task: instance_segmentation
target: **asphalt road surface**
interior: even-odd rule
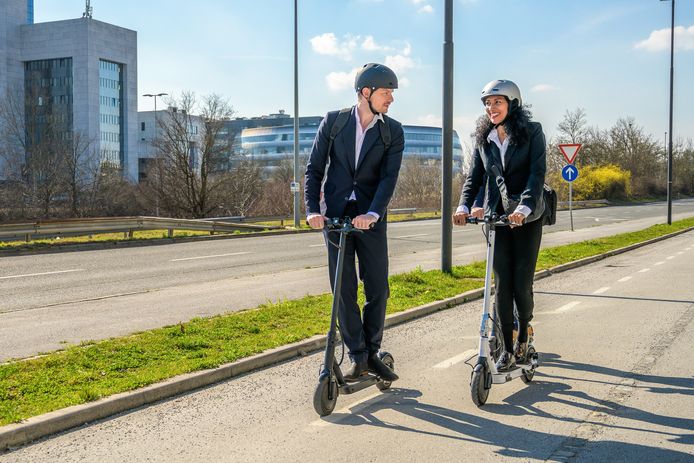
[[[688,233],[536,282],[535,346],[540,354],[540,368],[528,386],[519,380],[493,387],[486,405],[479,409],[471,402],[469,384],[470,368],[464,361],[475,354],[481,301],[469,303],[386,330],[384,348],[393,353],[400,379],[384,394],[373,387],[353,395],[340,395],[335,412],[322,420],[313,411],[311,400],[322,356],[316,353],[34,443],[0,456],[0,462],[188,462],[192,461],[237,462],[312,462],[335,461],[392,462],[453,461],[690,462],[694,460],[694,363],[690,362],[694,335],[694,233]]]
[[[329,292],[324,241],[320,233],[302,234],[196,242],[129,248],[0,257],[0,361],[29,356],[86,340],[95,340],[178,323],[199,316],[207,316],[254,307],[264,302]],[[546,228],[542,246],[550,246],[644,228],[665,221],[665,202],[645,205],[574,210],[574,232],[569,231],[569,215],[567,211],[560,212],[557,225]],[[389,248],[391,273],[400,273],[420,266],[424,269],[440,268],[440,219],[389,224]],[[453,232],[453,263],[457,265],[484,258],[483,240],[479,227],[455,228]],[[673,211],[675,219],[694,215],[694,199],[674,202]]]

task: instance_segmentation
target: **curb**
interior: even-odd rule
[[[0,428],[0,452],[18,447],[38,439],[140,407],[148,405],[235,377],[262,368],[321,350],[326,344],[326,335],[316,335],[306,340],[280,347],[212,369],[182,375],[139,389],[114,395],[89,403],[70,407],[30,418],[20,423],[7,425]],[[471,290],[453,297],[409,309],[387,317],[385,323],[386,328],[400,324],[483,297],[483,288]],[[535,280],[580,267],[620,254],[692,231],[694,227],[690,228],[610,251],[536,272]]]

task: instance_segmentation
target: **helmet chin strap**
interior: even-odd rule
[[[370,89],[370,93],[368,99],[367,97],[367,102],[370,110],[374,115],[378,115],[380,113],[376,111],[372,105],[371,101],[371,97],[373,93],[374,89]]]

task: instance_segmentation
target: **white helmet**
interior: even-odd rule
[[[521,93],[519,87],[513,82],[509,80],[494,80],[485,85],[482,91],[481,97],[482,103],[488,96],[499,95],[505,96],[509,102],[509,112],[522,105]]]

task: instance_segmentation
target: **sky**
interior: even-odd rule
[[[632,117],[655,140],[663,140],[668,129],[671,2],[654,0],[453,0],[454,82],[454,127],[465,142],[483,108],[478,97],[484,84],[495,79],[512,79],[521,89],[524,103],[530,103],[535,120],[541,122],[548,138],[556,134],[558,124],[567,110],[585,109],[589,126],[608,129],[620,118]],[[251,117],[284,111],[294,113],[294,0],[91,0],[94,19],[138,31],[138,94],[163,92],[175,95],[192,90],[196,95],[221,94],[233,107],[237,117]],[[382,62],[395,70],[401,81],[388,115],[406,124],[441,125],[443,100],[442,90],[444,23],[444,0],[298,0],[299,116],[310,116],[352,105],[357,100],[353,88],[354,72],[367,62]],[[694,139],[694,0],[677,0],[675,22],[674,139]],[[35,0],[35,23],[81,17],[85,0]],[[153,110],[152,98],[139,97],[139,110]]]

